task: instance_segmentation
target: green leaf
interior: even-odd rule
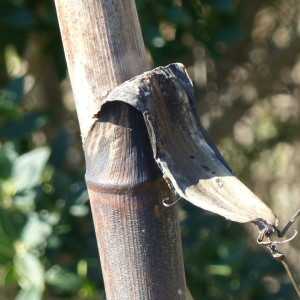
[[[89,212],[89,208],[87,206],[83,205],[72,205],[69,210],[71,215],[72,215],[76,217],[81,217],[86,216]]]
[[[32,213],[29,217],[27,222],[22,231],[21,236],[21,240],[31,249],[39,246],[43,244],[50,235],[52,232],[52,227],[47,223],[39,219],[38,215],[36,213]]]
[[[40,147],[24,154],[18,157],[15,161],[13,166],[12,175],[12,182],[17,191],[21,191],[30,189],[34,187],[39,184],[41,177],[42,172],[50,154],[50,149],[47,147]]]
[[[81,279],[74,273],[72,273],[56,265],[47,271],[46,276],[46,282],[59,292],[72,292],[76,291],[81,288],[81,287],[83,283]]]
[[[5,265],[4,264],[4,269],[5,268],[3,273],[2,276],[3,283],[8,286],[11,285],[15,285],[17,284],[16,275],[14,271],[12,260],[10,262]]]
[[[16,300],[41,300],[42,298],[43,290],[37,287],[33,286],[32,286],[28,288],[23,288],[21,289],[16,297]]]
[[[10,81],[8,83],[6,86],[6,90],[9,91],[13,92],[14,96],[14,103],[20,104],[19,103],[22,101],[24,93],[24,82],[25,76],[21,76]]]
[[[16,139],[28,136],[30,134],[35,131],[39,129],[46,124],[46,117],[40,114],[35,113],[31,113],[26,115],[22,118],[16,121],[9,121],[5,123],[0,126],[0,138],[7,139]]]
[[[44,268],[40,261],[37,257],[32,254],[28,252],[25,252],[20,255],[16,255],[14,263],[15,263],[15,268],[18,275],[20,284],[23,288],[27,290],[33,287],[40,289],[38,290],[43,290],[44,288],[44,279],[45,275]]]
[[[15,252],[14,249],[12,242],[6,237],[3,231],[1,231],[0,232],[0,265],[2,266],[7,263],[9,263],[12,259]],[[0,229],[1,230],[1,227]]]
[[[16,221],[12,212],[8,210],[6,210],[1,207],[0,208],[0,232],[6,236],[9,240],[14,241],[19,237],[18,227],[16,225]]]
[[[6,144],[0,148],[0,178],[6,179],[10,177],[12,168],[12,163],[13,161],[16,157],[16,153],[9,143]]]
[[[11,121],[20,119],[22,115],[21,111],[17,103],[18,101],[17,93],[8,89],[0,89],[0,123],[2,123],[11,120]]]
[[[31,189],[32,190],[24,190],[20,192],[19,192],[12,197],[13,202],[13,206],[23,213],[29,212],[33,210],[34,210],[35,204],[35,198],[37,193],[35,190]]]

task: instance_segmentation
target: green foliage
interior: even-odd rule
[[[27,109],[25,103],[26,93],[24,89],[26,75],[10,79],[7,69],[5,83],[0,90],[0,258],[1,288],[0,297],[4,299],[52,299],[55,295],[68,297],[75,294],[80,295],[84,298],[93,297],[97,294],[98,300],[103,298],[98,291],[99,285],[103,290],[103,284],[98,282],[101,273],[88,202],[87,192],[83,180],[82,170],[76,171],[63,171],[62,165],[66,155],[70,133],[60,129],[50,144],[48,140],[43,145],[35,146],[33,138],[34,134],[38,134],[43,137],[46,131],[52,128],[50,124],[52,111],[43,109]],[[9,10],[8,19],[23,12],[16,7],[16,11]],[[9,50],[10,43],[5,50],[10,53],[11,58],[17,58]],[[81,248],[82,241],[92,247]],[[17,22],[9,24],[16,27],[20,24]],[[20,38],[16,36],[15,46]],[[24,29],[21,25],[20,30]]]
[[[96,242],[83,174],[83,162],[79,131],[74,110],[69,102],[60,93],[60,84],[65,87],[66,67],[53,0],[1,0],[0,5],[0,294],[0,299],[104,299],[104,291]],[[258,1],[208,0],[158,1],[136,0],[145,43],[151,54],[155,66],[180,61],[187,66],[194,82],[196,96],[199,95],[202,119],[232,166],[255,191],[271,202],[283,198],[291,206],[287,199],[298,194],[296,177],[299,163],[295,157],[298,149],[294,144],[297,139],[299,124],[299,104],[295,100],[299,95],[299,72],[297,68],[298,40],[292,16],[299,8],[299,4],[294,8],[290,1],[265,2]],[[248,238],[249,234],[242,225],[228,222],[217,216],[210,215],[185,203],[181,209],[183,242],[187,281],[194,299],[293,299],[294,292],[281,267],[265,252],[255,246],[255,237]],[[206,65],[205,78],[197,76],[204,60]],[[290,35],[290,42],[281,39],[284,27]],[[51,65],[50,71],[42,68]],[[288,215],[295,213],[288,208]],[[283,213],[281,206],[277,211]]]

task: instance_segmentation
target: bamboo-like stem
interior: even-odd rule
[[[55,0],[62,37],[83,140],[86,163],[86,178],[91,204],[99,249],[107,299],[186,299],[186,292],[179,225],[175,207],[167,208],[163,207],[162,200],[167,197],[173,197],[164,181],[154,160],[145,126],[140,113],[128,105],[119,103],[106,104],[97,115],[102,99],[105,94],[124,81],[147,70],[148,66],[134,0],[101,1],[91,0]]]
[[[71,0],[57,0],[55,1],[64,48],[66,58],[76,105],[79,122],[83,140],[85,138],[93,122],[93,116],[100,106],[102,97],[115,87],[134,76],[148,70],[148,65],[134,0],[123,1]]]

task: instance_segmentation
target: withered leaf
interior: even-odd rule
[[[160,67],[140,75],[129,80],[117,87],[106,96],[103,102],[122,101],[133,106],[143,114],[150,139],[155,160],[166,177],[179,195],[195,205],[209,211],[219,214],[230,220],[243,223],[258,220],[263,220],[270,224],[275,224],[276,217],[270,208],[245,186],[234,174],[216,147],[210,139],[200,122],[195,101],[192,83],[183,65],[177,63],[164,67]]]

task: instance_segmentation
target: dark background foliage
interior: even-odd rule
[[[84,181],[84,164],[79,131],[53,0],[1,0],[0,5],[0,299],[105,299],[98,255],[87,193]],[[214,0],[136,0],[145,43],[153,67],[179,61],[185,64],[193,81],[202,122],[240,179],[271,206],[284,224],[299,207],[299,150],[300,38],[300,2],[296,0],[256,0],[252,1]],[[294,299],[295,293],[281,265],[273,260],[270,254],[255,244],[257,231],[250,225],[236,224],[182,202],[180,211],[186,275],[189,288],[195,299]],[[282,248],[299,275],[299,238]]]

